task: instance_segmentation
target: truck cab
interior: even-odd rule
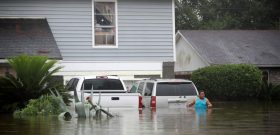
[[[75,77],[70,80],[66,85],[66,89],[68,89],[71,95],[73,95],[75,100],[84,102],[87,97],[91,97],[94,103],[95,101],[96,103],[100,101],[100,105],[103,107],[112,108],[126,108],[137,107],[142,108],[141,102],[142,98],[141,95],[137,93],[127,93],[127,91],[123,81],[119,77],[115,76],[78,76],[80,77]]]

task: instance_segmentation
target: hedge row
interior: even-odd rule
[[[256,67],[252,65],[242,64],[234,64],[230,65],[216,65],[203,68],[194,71],[192,75],[191,80],[195,83],[199,90],[205,90],[207,97],[213,100],[228,101],[249,100],[258,97],[259,92],[262,84],[262,72]]]

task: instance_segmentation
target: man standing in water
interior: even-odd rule
[[[212,106],[212,105],[209,100],[205,97],[205,93],[202,89],[200,92],[199,90],[199,95],[190,103],[187,105],[190,107],[194,105],[195,108],[211,108]]]

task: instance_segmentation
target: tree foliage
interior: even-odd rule
[[[262,82],[262,72],[256,67],[252,65],[240,64],[233,64],[231,65],[216,65],[203,68],[197,70],[193,72],[191,79],[196,85],[198,89],[202,89],[206,91],[206,95],[210,98],[214,100],[230,101],[235,100],[234,101],[255,99],[258,96]]]
[[[280,17],[280,1],[270,0],[176,0],[176,29],[279,29],[280,23],[279,25]]]
[[[32,56],[23,55],[8,59],[8,62],[12,68],[16,72],[16,76],[10,74],[4,77],[0,77],[0,101],[1,109],[12,111],[17,108],[23,108],[27,103],[30,99],[34,99],[38,98],[43,94],[48,93],[48,89],[51,88],[57,87],[50,83],[52,76],[59,71],[63,67],[55,67],[56,61],[52,60],[48,60],[48,58],[43,56]]]

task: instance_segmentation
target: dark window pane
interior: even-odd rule
[[[72,79],[66,84],[65,89],[67,89],[68,91],[72,91],[70,90],[72,83],[73,85],[74,80],[75,79]]]
[[[115,2],[95,2],[95,14],[110,14],[114,15],[115,13]]]
[[[74,78],[70,80],[67,84],[65,88],[69,91],[74,91],[76,89],[79,79],[75,78]]]
[[[147,83],[146,85],[145,92],[145,96],[151,96],[152,95],[152,91],[153,89],[154,83]]]
[[[113,15],[95,15],[95,25],[96,27],[107,26],[114,26],[115,22],[115,16]]]
[[[197,95],[194,85],[192,83],[184,82],[178,82],[180,83],[176,82],[177,83],[170,82],[166,82],[168,83],[159,83],[157,84],[157,88],[156,95],[159,96],[186,96]]]
[[[144,82],[141,82],[138,87],[137,92],[141,94],[142,94],[144,85]]]
[[[84,90],[124,90],[123,86],[120,80],[116,79],[86,79],[84,82]]]
[[[181,84],[177,86],[176,85],[176,90],[178,95],[188,96],[189,95],[197,95],[196,90],[193,84],[191,83],[183,83],[185,84]]]

